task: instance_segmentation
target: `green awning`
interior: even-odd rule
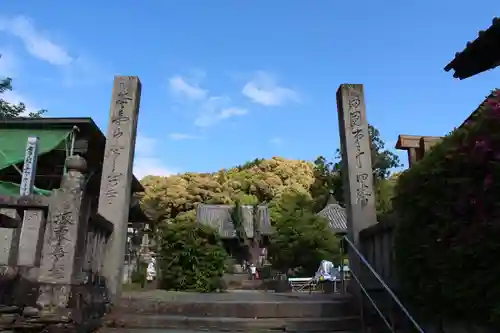
[[[6,129],[0,129],[0,170],[2,170],[16,164],[24,162],[27,140],[31,136],[37,136],[39,139],[39,145],[38,156],[42,155],[51,151],[58,147],[61,143],[68,138],[72,131],[67,129]],[[0,195],[19,195],[20,191],[20,185],[10,182],[0,181]],[[51,191],[35,188],[32,190],[36,194],[49,196]]]
[[[0,129],[0,170],[1,170],[24,161],[26,147],[28,137],[33,136],[37,136],[39,139],[39,147],[38,156],[42,155],[55,149],[63,141],[68,138],[68,137],[72,131],[67,129]]]
[[[20,185],[15,183],[9,182],[0,181],[0,195],[13,196],[18,196],[20,192]],[[51,195],[51,191],[35,188],[34,186],[33,191],[34,193],[40,195],[50,196]]]

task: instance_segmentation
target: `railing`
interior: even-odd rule
[[[343,239],[349,248],[359,261],[382,286],[385,291],[397,305],[399,309],[400,309],[416,331],[420,333],[425,333],[425,332],[412,316],[392,290],[383,280],[370,264],[360,251],[356,247],[348,237],[344,235]],[[370,295],[367,289],[362,281],[361,272],[353,272],[353,268],[357,266],[350,262],[350,272],[352,279],[356,281],[360,289],[372,305],[380,318],[390,331],[394,333],[396,332],[393,326],[388,320],[374,300]],[[360,271],[362,266],[359,264]]]

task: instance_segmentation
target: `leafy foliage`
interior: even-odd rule
[[[212,173],[187,173],[165,177],[147,176],[141,182],[145,187],[145,192],[141,199],[142,206],[151,218],[158,221],[166,221],[175,219],[179,214],[195,210],[197,203],[216,204],[234,204],[237,200],[243,205],[270,202],[289,189],[303,192],[307,192],[313,181],[313,169],[311,163],[304,161],[286,159],[278,157],[265,160],[257,160],[246,165]]]
[[[272,237],[269,249],[270,261],[275,268],[283,272],[287,272],[291,269],[299,269],[301,275],[310,276],[314,274],[320,261],[323,260],[337,261],[339,256],[340,251],[339,242],[337,238],[329,227],[326,220],[318,216],[312,211],[313,207],[313,203],[308,195],[299,193],[286,193],[281,199],[279,203],[275,208],[279,214],[277,219],[274,224],[276,231],[275,235]]]
[[[382,213],[390,208],[390,198],[392,191],[390,189],[394,182],[387,182],[391,169],[401,166],[398,156],[385,148],[385,144],[380,135],[380,131],[371,125],[369,125],[370,144],[374,179],[377,203],[378,212]],[[344,205],[344,196],[342,172],[342,162],[340,149],[336,149],[336,161],[327,161],[325,157],[321,156],[316,159],[314,163],[314,171],[315,180],[311,188],[311,193],[315,201],[314,208],[317,211],[323,208],[332,194],[340,204]]]
[[[397,225],[395,243],[397,268],[403,293],[414,306],[424,315],[452,320],[459,318],[466,322],[478,324],[494,321],[499,325],[498,301],[500,297],[500,266],[497,261],[500,256],[500,205],[498,201],[500,194],[500,91],[496,90],[477,110],[474,117],[446,137],[429,152],[426,156],[399,177],[393,204],[400,221]]]
[[[163,227],[161,231],[160,255],[158,261],[161,272],[161,286],[163,289],[180,290],[186,290],[202,292],[210,292],[220,288],[220,283],[225,267],[225,263],[228,256],[221,243],[218,233],[212,228],[189,221],[182,221],[184,222],[172,223]]]
[[[24,103],[14,104],[8,102],[1,97],[8,91],[12,91],[12,78],[5,78],[0,80],[0,119],[4,120],[9,119],[20,117],[27,114],[27,117],[33,117],[38,118],[42,116],[47,110],[40,110],[35,112],[31,112],[27,113],[26,106]]]
[[[247,234],[244,228],[244,221],[242,208],[240,203],[237,199],[234,206],[231,211],[231,218],[238,242],[240,250],[243,254],[246,261],[251,261],[250,246],[250,242],[247,236]]]

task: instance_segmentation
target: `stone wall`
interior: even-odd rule
[[[37,328],[42,328],[55,323],[65,323],[69,325],[81,325],[98,321],[105,313],[109,304],[106,285],[102,272],[104,265],[104,247],[113,229],[112,224],[93,212],[92,201],[85,191],[86,163],[81,156],[71,156],[66,161],[67,172],[63,177],[61,188],[53,191],[51,197],[45,197],[33,195],[28,197],[1,197],[0,208],[10,214],[10,219],[2,216],[3,226],[11,225],[12,235],[9,245],[3,244],[0,266],[0,330],[26,326]],[[40,231],[36,233],[25,231],[33,226],[26,223],[26,215],[35,216],[28,212],[36,212],[42,222],[38,227]],[[21,246],[23,237],[31,246]]]

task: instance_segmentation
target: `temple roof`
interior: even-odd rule
[[[338,204],[336,200],[331,196],[326,206],[316,215],[323,217],[328,220],[330,228],[337,233],[347,233],[347,222],[346,209]]]
[[[454,59],[443,69],[446,71],[455,70],[454,77],[462,80],[483,72],[494,68],[500,65],[500,18],[494,18],[491,26],[486,31],[480,31],[477,38],[473,41],[466,44],[466,48],[461,52],[456,53]]]
[[[217,205],[201,204],[197,206],[197,222],[203,224],[208,225],[218,230],[221,237],[224,238],[236,238],[234,227],[231,218],[231,211],[234,206],[230,205]],[[267,206],[261,205],[258,209],[260,226],[259,231],[264,235],[269,235],[273,231],[271,226],[269,212]],[[243,220],[243,224],[247,237],[251,238],[254,236],[253,219],[253,206],[247,205],[243,205],[242,207]]]

